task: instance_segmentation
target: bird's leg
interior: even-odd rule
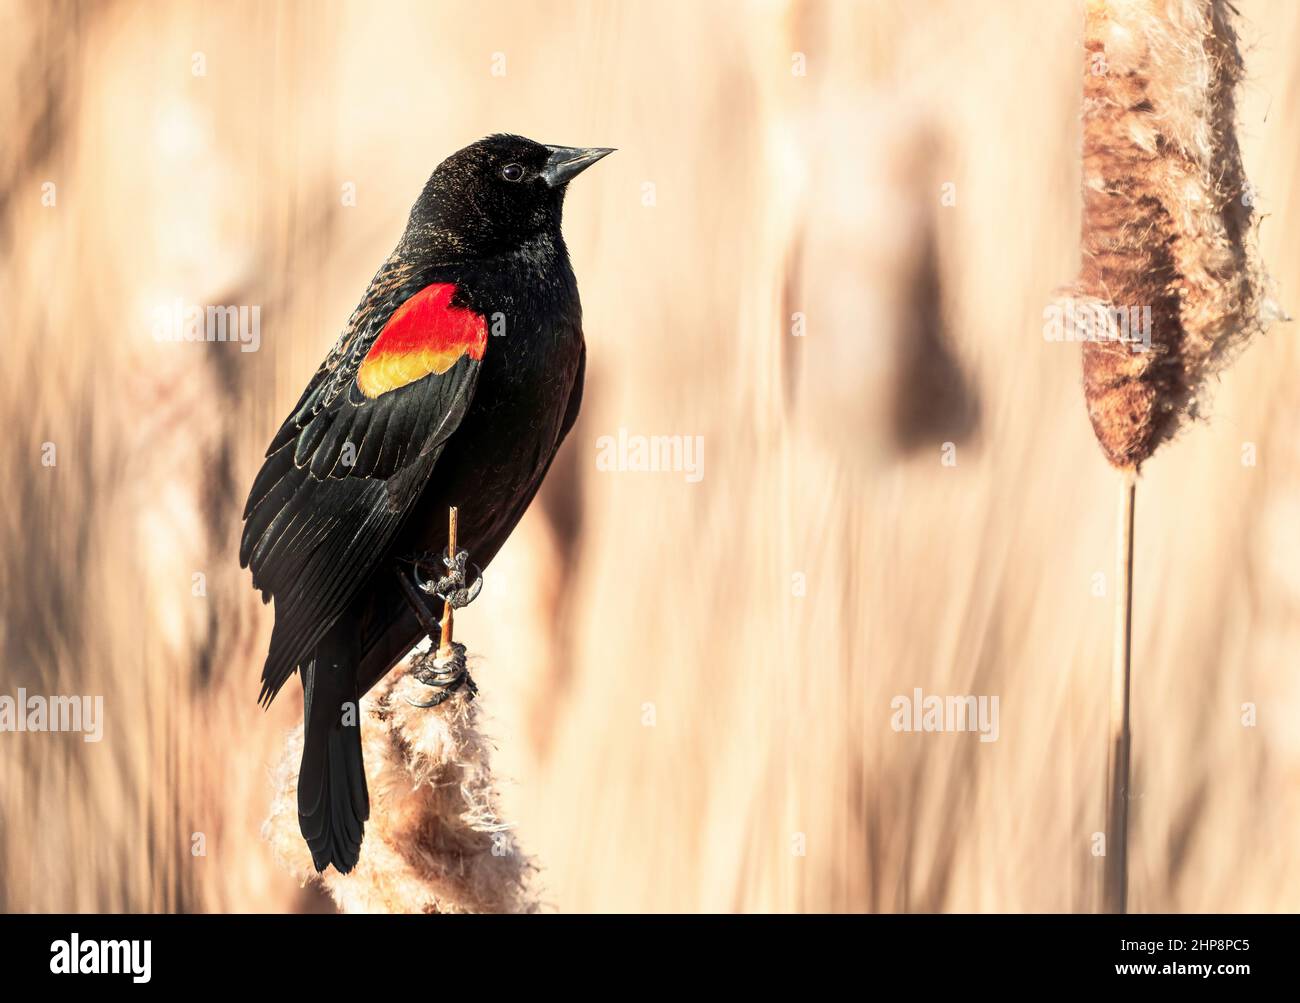
[[[397,567],[396,572],[403,589],[407,601],[414,613],[421,627],[426,633],[430,640],[435,643],[439,640],[440,628],[424,601],[421,595],[408,579],[401,569]],[[417,583],[419,582],[418,563],[414,575]]]

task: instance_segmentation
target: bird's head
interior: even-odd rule
[[[543,233],[559,233],[564,193],[570,180],[613,150],[606,148],[575,148],[543,145],[520,136],[497,134],[478,141],[449,156],[434,171],[412,211],[406,237],[425,247],[475,257],[487,257],[511,251]]]

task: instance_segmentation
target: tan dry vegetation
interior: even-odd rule
[[[289,910],[327,907],[278,868],[259,831],[270,805],[272,771],[301,707],[290,689],[267,715],[256,709],[257,672],[272,621],[236,565],[238,515],[262,445],[336,335],[437,160],[488,131],[621,148],[571,192],[566,228],[584,298],[590,360],[585,412],[545,491],[463,618],[509,816],[540,867],[545,905],[563,910],[1059,910],[1095,908],[1098,869],[1088,839],[1102,824],[1110,600],[1093,596],[1094,574],[1111,572],[1113,475],[1095,448],[1082,400],[1077,346],[1044,342],[1042,310],[1078,269],[1081,6],[1079,2],[681,3],[4,4],[0,37],[0,298],[7,306],[0,463],[10,476],[0,527],[4,692],[104,693],[108,724],[98,746],[69,735],[0,737],[0,907],[10,910]],[[1300,445],[1299,348],[1285,327],[1254,344],[1216,389],[1212,422],[1187,429],[1145,472],[1138,518],[1131,905],[1136,910],[1293,910],[1300,906],[1300,872],[1290,852],[1300,826]],[[1241,0],[1248,80],[1240,104],[1243,161],[1261,196],[1263,256],[1293,310],[1300,285],[1298,111],[1300,7],[1285,0]],[[262,351],[153,342],[151,311],[173,299],[262,306]],[[893,733],[889,700],[914,690],[1001,697],[1001,739]],[[618,431],[705,436],[705,478],[597,471],[595,438]],[[41,443],[57,444],[58,466],[40,466]],[[42,182],[57,183],[57,206],[41,207]],[[1239,724],[1245,701],[1258,705],[1258,727]],[[808,76],[790,75],[793,51],[807,54]],[[507,76],[490,75],[491,53],[506,53]]]

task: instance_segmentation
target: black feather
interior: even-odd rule
[[[310,419],[297,437],[294,455],[294,464],[299,467],[307,466],[316,452],[317,448],[335,423],[335,413],[326,411],[321,413]]]

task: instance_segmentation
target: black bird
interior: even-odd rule
[[[431,596],[426,607],[409,580],[423,562],[440,568],[464,601],[466,554],[450,555],[452,570],[443,569],[448,506],[459,506],[458,543],[485,567],[507,539],[537,491],[580,406],[586,361],[578,290],[561,231],[562,204],[569,181],[612,150],[546,146],[518,136],[493,135],[456,152],[436,168],[419,197],[396,249],[377,272],[338,341],[271,442],[246,504],[240,558],[266,602],[274,600],[275,621],[259,699],[267,706],[297,667],[304,687],[305,740],[298,787],[299,825],[319,872],[331,864],[343,874],[355,867],[369,810],[357,706],[358,699],[437,624],[443,600]]]

